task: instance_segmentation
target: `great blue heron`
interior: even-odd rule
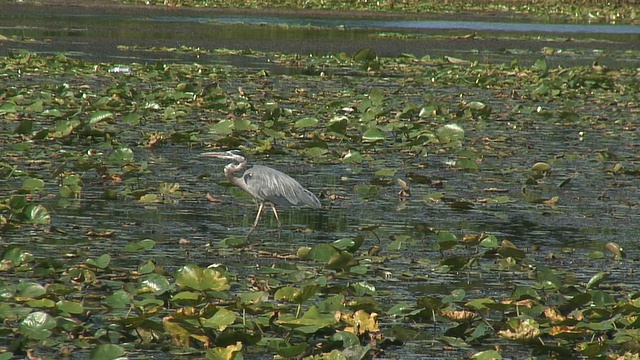
[[[224,167],[224,174],[230,182],[249,193],[259,204],[258,212],[254,222],[247,236],[248,239],[257,226],[263,212],[265,204],[270,204],[280,229],[282,225],[275,205],[285,207],[294,206],[320,208],[321,204],[316,196],[287,174],[266,166],[256,165],[247,168],[247,160],[239,150],[230,150],[225,152],[208,152],[200,155],[204,156],[225,159],[233,162]],[[246,169],[241,176],[235,176]]]

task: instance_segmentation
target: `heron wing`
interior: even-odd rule
[[[315,195],[298,183],[295,179],[284,173],[274,169],[265,166],[255,165],[244,173],[243,177],[247,190],[259,200],[271,202],[279,206],[305,206],[314,208],[318,208],[322,205]]]

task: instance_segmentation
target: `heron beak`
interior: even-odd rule
[[[208,152],[200,154],[201,156],[219,158],[227,158],[229,155],[225,152]]]

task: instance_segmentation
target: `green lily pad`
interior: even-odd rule
[[[84,312],[84,308],[82,304],[78,302],[62,300],[56,303],[56,308],[63,312],[65,312],[69,314],[81,314]]]
[[[108,156],[108,159],[112,161],[120,163],[124,163],[133,161],[134,157],[134,153],[133,152],[130,148],[124,147],[119,147],[110,152]]]
[[[110,111],[106,111],[100,110],[102,111],[97,111],[92,114],[91,114],[89,123],[93,125],[94,124],[110,119],[114,119],[114,114]]]
[[[47,210],[44,206],[40,205],[29,205],[25,207],[23,212],[26,222],[34,224],[44,224],[42,225],[50,224],[51,218]]]
[[[155,246],[156,242],[150,239],[145,239],[138,242],[128,244],[124,246],[123,250],[127,252],[135,252],[146,251],[151,249]]]
[[[121,346],[113,344],[101,344],[92,349],[88,355],[87,360],[114,360],[122,358],[126,355],[125,351]]]
[[[317,126],[318,120],[318,119],[311,117],[308,117],[297,120],[294,124],[294,128],[298,129]]]
[[[222,331],[228,326],[233,324],[236,320],[236,316],[235,312],[222,308],[220,308],[212,317],[208,318],[200,318],[201,325],[205,327],[212,328]]]
[[[84,262],[89,265],[96,267],[100,269],[104,269],[108,267],[111,260],[111,258],[109,254],[104,254],[95,259],[88,259]]]
[[[385,140],[385,136],[383,132],[378,129],[374,127],[370,128],[369,128],[362,134],[362,138],[364,142],[370,142],[368,143],[383,141]]]
[[[213,269],[202,269],[198,266],[194,264],[190,264],[184,266],[177,271],[175,275],[176,283],[178,286],[202,291],[207,290],[224,291],[230,288],[227,278],[221,273]]]
[[[57,326],[56,320],[46,312],[38,311],[30,314],[24,319],[20,323],[18,328],[20,333],[28,338],[36,340],[43,340],[51,336],[52,332],[51,330]]]

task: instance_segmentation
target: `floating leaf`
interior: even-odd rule
[[[134,153],[133,152],[130,148],[124,147],[119,147],[110,152],[108,156],[108,159],[112,161],[119,162],[129,162],[133,161],[134,157]]]
[[[16,290],[16,296],[24,298],[36,298],[42,296],[46,294],[46,289],[40,284],[28,281],[20,283]]]
[[[318,119],[312,117],[308,117],[297,120],[294,124],[294,128],[299,129],[308,127],[312,127],[318,124]]]
[[[27,262],[32,259],[33,256],[19,247],[11,246],[6,248],[2,254],[0,264],[0,270],[7,270],[13,267],[15,267]]]
[[[113,294],[109,295],[104,298],[104,302],[108,305],[113,308],[117,308],[121,309],[130,307],[130,305],[133,299],[133,296],[127,292],[123,290],[116,290]]]
[[[541,71],[546,72],[548,68],[547,62],[543,59],[537,59],[533,65],[532,64],[532,69]],[[549,55],[553,53],[554,49],[549,48],[545,48],[552,51]]]
[[[340,270],[344,271],[354,266],[358,263],[350,253],[345,252],[341,253],[334,254],[327,263],[327,268],[333,270]]]
[[[461,140],[465,137],[465,133],[463,128],[456,124],[447,124],[437,129],[436,133],[441,144],[448,144],[457,142]]]
[[[502,357],[500,353],[495,350],[485,350],[487,351],[483,351],[473,354],[470,359],[477,360],[502,360]]]
[[[31,133],[33,128],[33,121],[28,119],[26,119],[22,121],[15,127],[14,132],[16,134],[26,135]]]
[[[124,251],[129,252],[137,252],[149,250],[153,248],[155,246],[156,242],[150,239],[145,239],[143,240],[138,242],[132,243],[127,244],[123,249]]]
[[[374,51],[368,48],[364,48],[359,50],[353,55],[353,60],[356,61],[360,62],[371,61],[376,59],[377,55]]]
[[[319,244],[312,247],[307,256],[310,259],[322,262],[328,262],[330,258],[336,254],[337,252],[336,248],[328,244]]]
[[[45,312],[38,311],[29,314],[19,325],[19,332],[28,338],[36,340],[43,340],[51,336],[52,332],[51,330],[55,328],[57,324],[54,318]]]
[[[124,357],[126,353],[124,349],[121,346],[113,344],[100,344],[91,350],[86,360],[115,360]]]
[[[225,347],[216,347],[212,349],[207,349],[205,356],[207,360],[232,360],[236,359],[241,358],[242,342],[237,342],[233,345],[229,345]]]
[[[228,326],[233,324],[236,320],[236,316],[234,312],[220,307],[212,317],[208,318],[202,318],[199,320],[202,326],[216,329],[220,331],[224,330]]]
[[[27,222],[34,224],[50,224],[51,218],[47,210],[44,206],[40,205],[28,205],[24,210],[24,214]]]
[[[468,170],[477,170],[479,169],[478,165],[474,160],[466,158],[461,158],[456,161],[455,166],[456,168]]]
[[[175,277],[177,286],[189,288],[196,290],[207,290],[224,291],[230,288],[227,278],[221,273],[213,269],[202,269],[194,264],[188,264],[177,270]]]
[[[278,345],[275,349],[278,355],[288,359],[293,358],[299,357],[301,355],[309,348],[309,344],[305,343],[301,343],[296,345],[292,345],[287,342],[283,341],[283,342],[278,343]]]
[[[84,262],[87,264],[98,268],[103,269],[107,268],[110,262],[111,258],[109,254],[103,254],[94,260],[92,259],[88,259]]]
[[[139,124],[142,118],[142,116],[135,112],[131,112],[122,116],[121,119],[123,122],[132,126],[135,126]]]
[[[91,114],[89,123],[93,125],[94,124],[104,121],[108,119],[112,119],[114,118],[114,114],[112,112],[108,111],[97,111],[92,114]]]
[[[368,129],[363,133],[362,138],[364,142],[375,142],[384,141],[385,137],[384,133],[378,129],[374,127]]]
[[[361,153],[357,151],[349,151],[343,158],[343,162],[348,163],[360,163],[363,161]]]
[[[0,114],[15,113],[18,111],[19,107],[13,102],[10,102],[9,101],[2,103],[0,106]]]
[[[619,260],[626,256],[625,255],[623,248],[617,243],[613,242],[610,242],[605,245],[605,249],[613,254],[615,259]]]
[[[40,179],[32,178],[28,178],[23,181],[22,188],[22,190],[24,190],[31,193],[41,191],[44,187],[44,181]]]
[[[84,312],[84,308],[82,304],[78,302],[62,300],[57,303],[56,302],[56,307],[61,311],[71,314],[80,314]]]
[[[357,185],[353,187],[356,194],[359,198],[366,199],[372,199],[377,197],[378,195],[378,187],[373,185]]]
[[[163,293],[171,288],[171,285],[168,280],[166,276],[159,274],[154,273],[150,273],[141,277],[138,284],[138,289],[139,293],[151,292],[155,294],[159,294]]]
[[[609,277],[609,273],[605,272],[599,272],[591,277],[588,282],[586,286],[587,291],[588,290],[597,287],[601,282],[605,280]]]
[[[531,168],[532,171],[544,172],[548,172],[551,168],[552,167],[548,164],[543,162],[537,162],[539,163],[535,163]]]

